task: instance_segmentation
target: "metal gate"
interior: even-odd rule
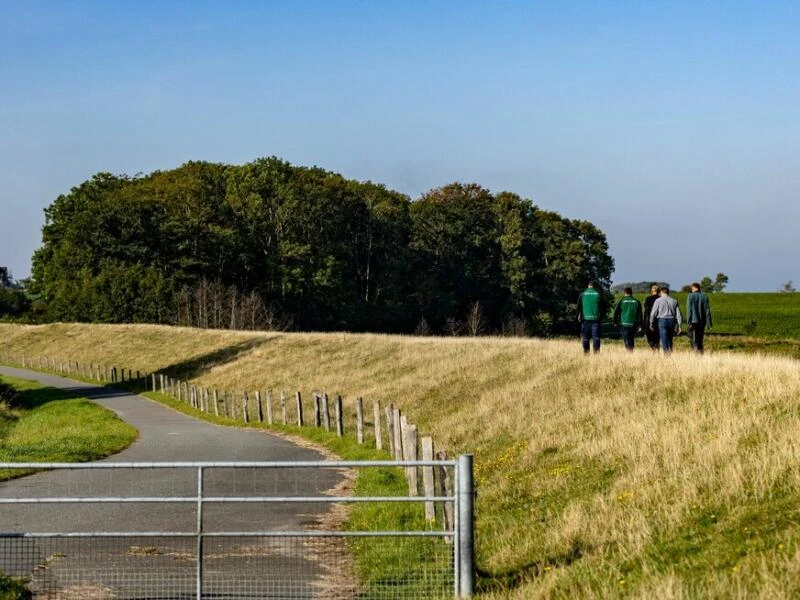
[[[35,598],[51,600],[123,598],[127,599],[384,598],[445,598],[471,596],[473,585],[473,516],[472,456],[464,455],[456,461],[186,462],[128,463],[100,462],[74,464],[0,463],[0,471],[28,476],[0,483],[0,572],[26,580]],[[386,496],[360,496],[347,489],[353,483],[353,470],[375,469],[374,477],[391,479],[398,469],[445,469],[452,473],[453,492],[412,498],[395,490]],[[316,482],[315,489],[334,489],[324,494],[307,495],[310,480]],[[453,515],[446,528],[441,525],[441,515]]]

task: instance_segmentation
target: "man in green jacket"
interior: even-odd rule
[[[592,348],[594,353],[599,352],[600,346],[600,326],[601,320],[605,312],[604,305],[604,301],[599,291],[595,289],[593,282],[589,282],[586,289],[579,296],[577,306],[577,316],[578,320],[581,324],[581,330],[582,346],[585,354],[588,354],[590,349],[590,337],[592,340]]]
[[[615,308],[613,319],[614,324],[620,326],[622,338],[626,349],[633,352],[635,335],[641,328],[643,321],[642,305],[640,301],[633,297],[632,287],[626,287],[624,290],[624,295]]]
[[[708,296],[702,292],[699,283],[691,283],[691,292],[687,297],[687,318],[689,337],[692,349],[701,354],[704,352],[704,337],[706,329],[710,331],[712,328],[712,318]]]

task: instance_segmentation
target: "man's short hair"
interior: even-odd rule
[[[633,291],[631,287],[627,287],[623,290],[625,294],[630,295],[634,292]]]
[[[670,291],[669,287],[667,286],[663,286],[658,290],[661,292],[669,293]]]
[[[701,287],[699,283],[695,282],[691,284],[691,287],[696,289],[699,290],[701,289]]]
[[[590,287],[595,287],[595,282],[593,280],[589,280],[587,283],[587,286]]]

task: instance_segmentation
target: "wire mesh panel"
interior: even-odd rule
[[[353,468],[353,464],[336,463],[299,467],[278,463],[228,464],[210,463],[134,464],[93,463],[89,465],[48,465],[52,469],[0,484],[0,573],[25,580],[35,599],[206,599],[306,598],[347,599],[452,598],[458,576],[457,533],[426,521],[423,502],[455,502],[455,497],[412,498],[391,493],[383,497],[337,496],[332,492],[343,468]],[[404,525],[400,530],[389,528],[391,523]]]
[[[88,600],[156,598],[182,599],[195,597],[195,581],[196,559],[195,544],[193,538],[95,538],[20,537],[14,538],[0,538],[0,570],[13,577],[24,579],[35,598],[50,600]]]

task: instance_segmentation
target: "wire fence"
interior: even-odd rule
[[[318,598],[449,598],[471,594],[472,546],[471,506],[463,506],[471,492],[460,487],[454,496],[416,497],[393,495],[374,497],[335,495],[309,495],[301,482],[354,468],[397,469],[431,467],[430,461],[339,462],[297,463],[166,463],[0,464],[0,470],[48,469],[26,477],[0,483],[0,572],[26,580],[34,598],[61,599]],[[426,526],[424,503],[453,506],[459,527],[449,531]],[[471,482],[471,456],[436,464],[453,470],[456,482]],[[357,505],[362,510],[356,529],[346,524],[349,513],[335,510]]]

